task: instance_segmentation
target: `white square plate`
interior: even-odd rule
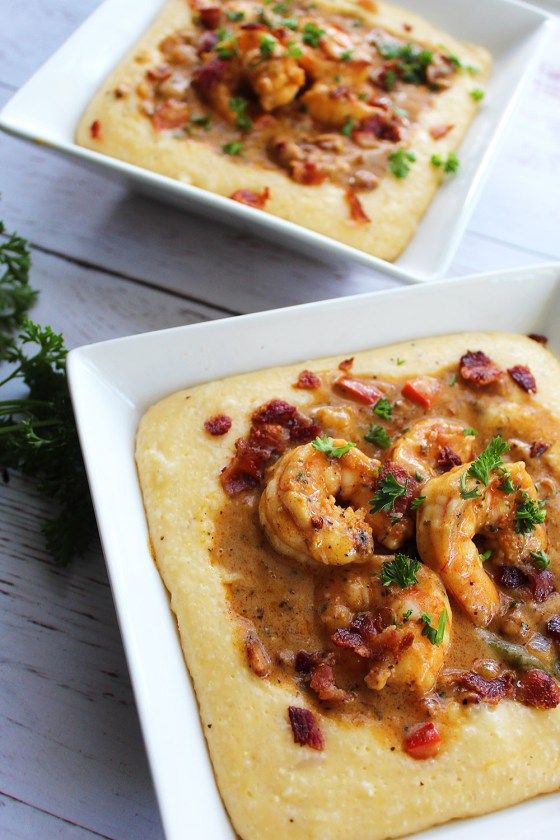
[[[542,11],[511,0],[482,0],[476,13],[471,0],[402,0],[405,5],[461,39],[487,46],[493,57],[494,66],[485,101],[460,149],[461,167],[457,176],[442,185],[407,249],[395,263],[390,263],[289,222],[195,187],[80,147],[74,141],[74,132],[83,110],[103,81],[148,26],[161,7],[163,0],[106,0],[94,13],[8,103],[0,114],[0,127],[20,137],[47,145],[58,151],[133,183],[141,190],[202,214],[228,222],[309,253],[343,261],[351,260],[414,281],[425,281],[442,276],[451,261],[476,203],[505,126],[523,82],[531,72],[548,28],[549,17]]]
[[[270,366],[289,364],[335,353],[342,355],[407,339],[468,330],[502,330],[548,334],[552,349],[560,353],[560,263],[551,265],[446,281],[425,286],[373,293],[140,335],[83,347],[70,352],[68,366],[73,401],[111,583],[158,798],[168,840],[224,840],[234,836],[217,791],[194,696],[165,590],[149,551],[147,529],[134,462],[134,440],[139,419],[150,405],[173,391],[207,381]],[[422,834],[424,840],[507,837],[511,840],[560,836],[560,795],[555,794],[485,817],[448,824]]]

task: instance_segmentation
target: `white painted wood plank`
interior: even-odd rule
[[[39,840],[97,840],[101,835],[74,825],[70,822],[37,809],[10,797],[0,794],[0,824],[3,840],[28,840],[33,837]]]

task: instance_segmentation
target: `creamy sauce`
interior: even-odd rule
[[[370,690],[363,682],[367,669],[364,661],[335,647],[330,639],[332,630],[325,626],[323,616],[331,594],[345,587],[350,579],[371,576],[371,571],[353,566],[330,568],[309,567],[273,551],[259,523],[257,507],[261,490],[247,491],[227,500],[216,521],[212,560],[222,570],[233,612],[252,621],[273,662],[272,679],[298,683],[321,712],[362,724],[373,719],[386,723],[387,744],[398,744],[404,727],[434,714],[443,720],[454,695],[443,677],[431,696],[420,698],[407,688],[388,686],[380,691]],[[535,440],[551,445],[560,439],[560,422],[507,378],[485,389],[475,389],[455,378],[455,368],[437,376],[440,388],[430,409],[420,408],[400,394],[406,378],[380,381],[369,377],[393,405],[392,419],[386,420],[372,415],[371,409],[348,398],[332,384],[339,371],[323,377],[321,388],[313,392],[316,404],[308,411],[320,424],[326,434],[356,442],[365,453],[382,461],[388,453],[363,439],[372,421],[386,429],[393,443],[417,421],[431,416],[457,419],[478,432],[474,440],[474,456],[479,455],[493,436],[500,434],[511,446],[503,462],[523,460],[538,489],[539,497],[546,500],[550,566],[555,578],[560,568],[559,543],[560,514],[559,481],[553,454],[530,458],[529,447]],[[560,612],[560,595],[554,591],[542,604],[535,603],[526,589],[502,592],[502,609],[490,628],[504,639],[525,645],[526,651],[540,658],[544,667],[554,670],[557,653],[555,645],[546,635],[543,628],[549,617]],[[499,671],[512,665],[485,642],[479,632],[451,598],[453,614],[452,644],[444,668],[474,669],[486,673],[479,660],[492,660]],[[293,657],[298,650],[336,652],[335,684],[353,694],[350,702],[335,704],[321,702],[294,670]],[[496,553],[485,566],[492,575],[496,559],[507,562]],[[493,545],[489,537],[480,537],[480,552]],[[414,537],[402,550],[415,554]]]

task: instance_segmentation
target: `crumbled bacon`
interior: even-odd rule
[[[549,709],[554,708],[560,704],[560,687],[556,681],[545,672],[539,669],[534,669],[525,672],[517,682],[515,692],[515,699],[529,706],[539,709]]]
[[[200,56],[206,53],[210,53],[213,49],[218,41],[218,37],[216,33],[212,31],[204,32],[199,39],[196,47],[197,55]]]
[[[222,486],[228,495],[233,495],[258,485],[264,476],[265,468],[273,457],[281,454],[292,443],[304,443],[313,440],[320,432],[319,426],[299,412],[296,407],[282,400],[274,399],[261,406],[253,413],[251,427],[247,437],[238,439],[235,445],[236,451],[232,459],[222,472],[221,477]]]
[[[476,386],[484,387],[493,383],[502,377],[502,372],[486,354],[482,351],[468,351],[460,358],[460,374],[462,378]]]
[[[369,660],[376,662],[384,662],[390,660],[397,662],[402,652],[411,646],[414,640],[414,634],[411,632],[404,633],[400,630],[394,627],[389,627],[369,641]]]
[[[208,96],[217,85],[222,82],[228,68],[227,62],[218,58],[212,58],[196,69],[193,75],[193,84],[203,96]]]
[[[289,706],[288,709],[289,720],[292,730],[294,742],[303,746],[307,746],[318,751],[322,751],[325,745],[323,736],[316,719],[315,715],[307,709],[293,706]]]
[[[537,387],[535,379],[532,373],[528,367],[524,365],[517,365],[507,369],[507,371],[512,380],[523,390],[528,393],[537,393]]]
[[[357,223],[362,224],[369,223],[371,220],[364,210],[362,205],[351,186],[345,190],[345,198],[349,207],[351,219]]]
[[[406,382],[403,386],[401,392],[403,396],[423,408],[430,408],[440,388],[440,382],[436,378],[428,376],[423,376]]]
[[[546,569],[543,570],[531,569],[527,571],[528,583],[533,599],[537,603],[543,603],[555,590],[554,578],[551,572]]]
[[[157,107],[152,116],[152,123],[155,129],[159,131],[173,129],[181,127],[187,122],[189,115],[189,106],[180,100],[172,99],[167,99]]]
[[[439,751],[441,744],[441,736],[433,722],[427,722],[414,725],[409,728],[404,739],[404,750],[413,758],[420,760],[428,759],[435,756]]]
[[[249,666],[254,673],[261,678],[270,675],[272,664],[271,659],[253,624],[250,620],[243,618],[242,623],[245,629],[245,634],[244,638],[246,655]]]
[[[319,185],[326,179],[327,173],[319,168],[315,162],[308,160],[292,160],[290,163],[290,172],[292,179],[298,183],[306,185]]]
[[[556,614],[547,621],[546,628],[547,635],[555,641],[555,642],[560,643],[560,614]]]
[[[439,446],[437,461],[438,466],[445,472],[450,470],[454,467],[460,465],[462,462],[461,458],[447,445]]]
[[[270,191],[268,187],[266,187],[259,193],[255,193],[254,191],[247,189],[239,189],[230,195],[231,199],[256,209],[263,209],[270,195]]]
[[[226,434],[230,429],[232,425],[232,421],[229,416],[222,414],[218,414],[207,419],[204,423],[204,428],[210,435],[219,436]]]
[[[495,579],[497,583],[507,589],[515,589],[525,587],[528,582],[527,574],[521,569],[515,566],[509,565],[500,565],[496,568],[495,575]]]
[[[315,667],[324,659],[320,651],[309,652],[304,650],[300,650],[295,654],[294,665],[295,670],[299,673],[310,674]]]
[[[102,126],[100,120],[94,120],[90,126],[90,134],[92,139],[99,140],[101,139],[102,130]]]
[[[411,24],[405,22],[404,24],[403,22],[403,29],[407,32],[408,32],[412,31],[413,27]]]
[[[499,703],[503,698],[512,696],[513,692],[513,679],[511,673],[507,672],[493,679],[488,679],[474,672],[464,671],[453,676],[453,683],[468,693],[471,702],[478,702],[483,701],[492,705]]]
[[[356,614],[348,627],[337,629],[331,638],[336,646],[352,651],[362,658],[372,658],[376,638],[390,625],[392,618],[390,611],[382,608],[374,612],[361,612]]]
[[[404,494],[396,499],[391,514],[397,514],[403,516],[409,513],[410,503],[417,493],[419,483],[417,479],[396,463],[388,460],[384,463],[383,467],[378,476],[378,483],[386,476],[390,474],[402,485],[406,488]]]
[[[218,28],[220,22],[221,10],[219,6],[210,6],[199,9],[199,17],[201,25],[205,28],[210,30],[214,30]]]
[[[343,360],[339,363],[338,368],[339,370],[347,372],[348,371],[352,368],[354,361],[354,357],[350,357],[348,358]]]
[[[400,125],[395,116],[387,113],[376,113],[371,116],[363,120],[356,129],[355,133],[359,135],[364,134],[368,134],[378,139],[397,143],[401,138],[401,130]]]
[[[349,378],[343,375],[338,377],[333,384],[341,389],[352,398],[367,405],[373,405],[379,401],[383,394],[373,383],[362,380]]]
[[[435,141],[444,137],[454,128],[454,124],[441,124],[430,128],[430,134]]]
[[[531,443],[530,450],[530,457],[535,458],[539,457],[550,448],[550,444],[546,443],[542,441],[538,440]]]
[[[149,68],[146,72],[146,76],[153,81],[162,81],[168,78],[172,75],[172,69],[167,65],[158,65],[158,66]]]
[[[315,390],[321,386],[321,380],[319,376],[312,371],[306,369],[300,372],[296,381],[293,386],[294,388],[306,390]]]
[[[320,700],[327,702],[343,702],[349,699],[350,695],[342,689],[336,686],[332,667],[328,664],[324,662],[318,665],[313,671],[309,685],[312,690],[317,694]]]
[[[547,345],[548,341],[548,338],[542,334],[530,333],[528,337],[540,344]]]

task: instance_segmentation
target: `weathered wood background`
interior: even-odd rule
[[[53,568],[45,557],[39,523],[48,506],[36,496],[32,483],[14,476],[0,491],[0,838],[157,838],[162,834],[101,551],[96,545],[89,556],[66,571]],[[33,243],[33,282],[42,292],[33,316],[64,332],[69,346],[238,313],[392,286],[396,281],[358,267],[342,269],[301,256],[151,201],[33,146],[2,136],[0,140],[0,217]],[[560,23],[551,37],[537,73],[517,109],[499,159],[449,273],[453,275],[532,264],[560,258]],[[97,5],[98,0],[3,0],[0,42],[0,104],[6,100]],[[549,0],[544,5],[560,8],[559,0]]]

